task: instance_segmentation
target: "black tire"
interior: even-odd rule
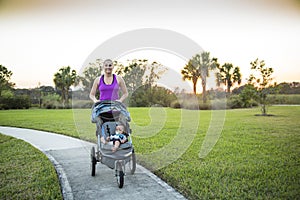
[[[91,176],[95,176],[96,170],[96,165],[97,163],[95,155],[95,149],[93,146],[91,149]]]
[[[131,160],[129,162],[130,173],[133,175],[135,173],[136,167],[136,156],[133,150],[131,157]]]
[[[124,175],[123,168],[121,163],[118,163],[117,168],[118,173],[117,174],[117,179],[118,187],[121,188],[123,187],[124,183]]]

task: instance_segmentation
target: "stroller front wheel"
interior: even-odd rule
[[[121,162],[118,162],[117,164],[116,175],[117,181],[119,188],[122,188],[124,184],[124,176],[123,167]]]
[[[95,176],[96,168],[96,163],[97,163],[95,155],[95,149],[93,146],[91,149],[91,176]]]

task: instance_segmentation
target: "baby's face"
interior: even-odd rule
[[[121,133],[125,132],[124,131],[124,127],[119,125],[116,127],[116,132]]]

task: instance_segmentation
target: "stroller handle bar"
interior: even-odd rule
[[[107,113],[115,111],[120,112],[125,118],[129,123],[131,121],[130,114],[124,104],[118,101],[105,100],[103,101],[97,102],[93,105],[92,110],[91,120],[94,124],[97,121],[96,118],[101,115],[99,114],[106,113]]]

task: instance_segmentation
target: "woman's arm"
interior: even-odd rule
[[[94,82],[89,95],[89,98],[95,103],[99,101],[96,97],[96,95],[95,97],[98,86],[100,78],[101,77],[97,77],[94,81]]]
[[[118,81],[118,83],[120,87],[122,94],[121,98],[117,101],[123,102],[128,96],[128,92],[125,82],[122,77],[118,76],[117,75]]]

